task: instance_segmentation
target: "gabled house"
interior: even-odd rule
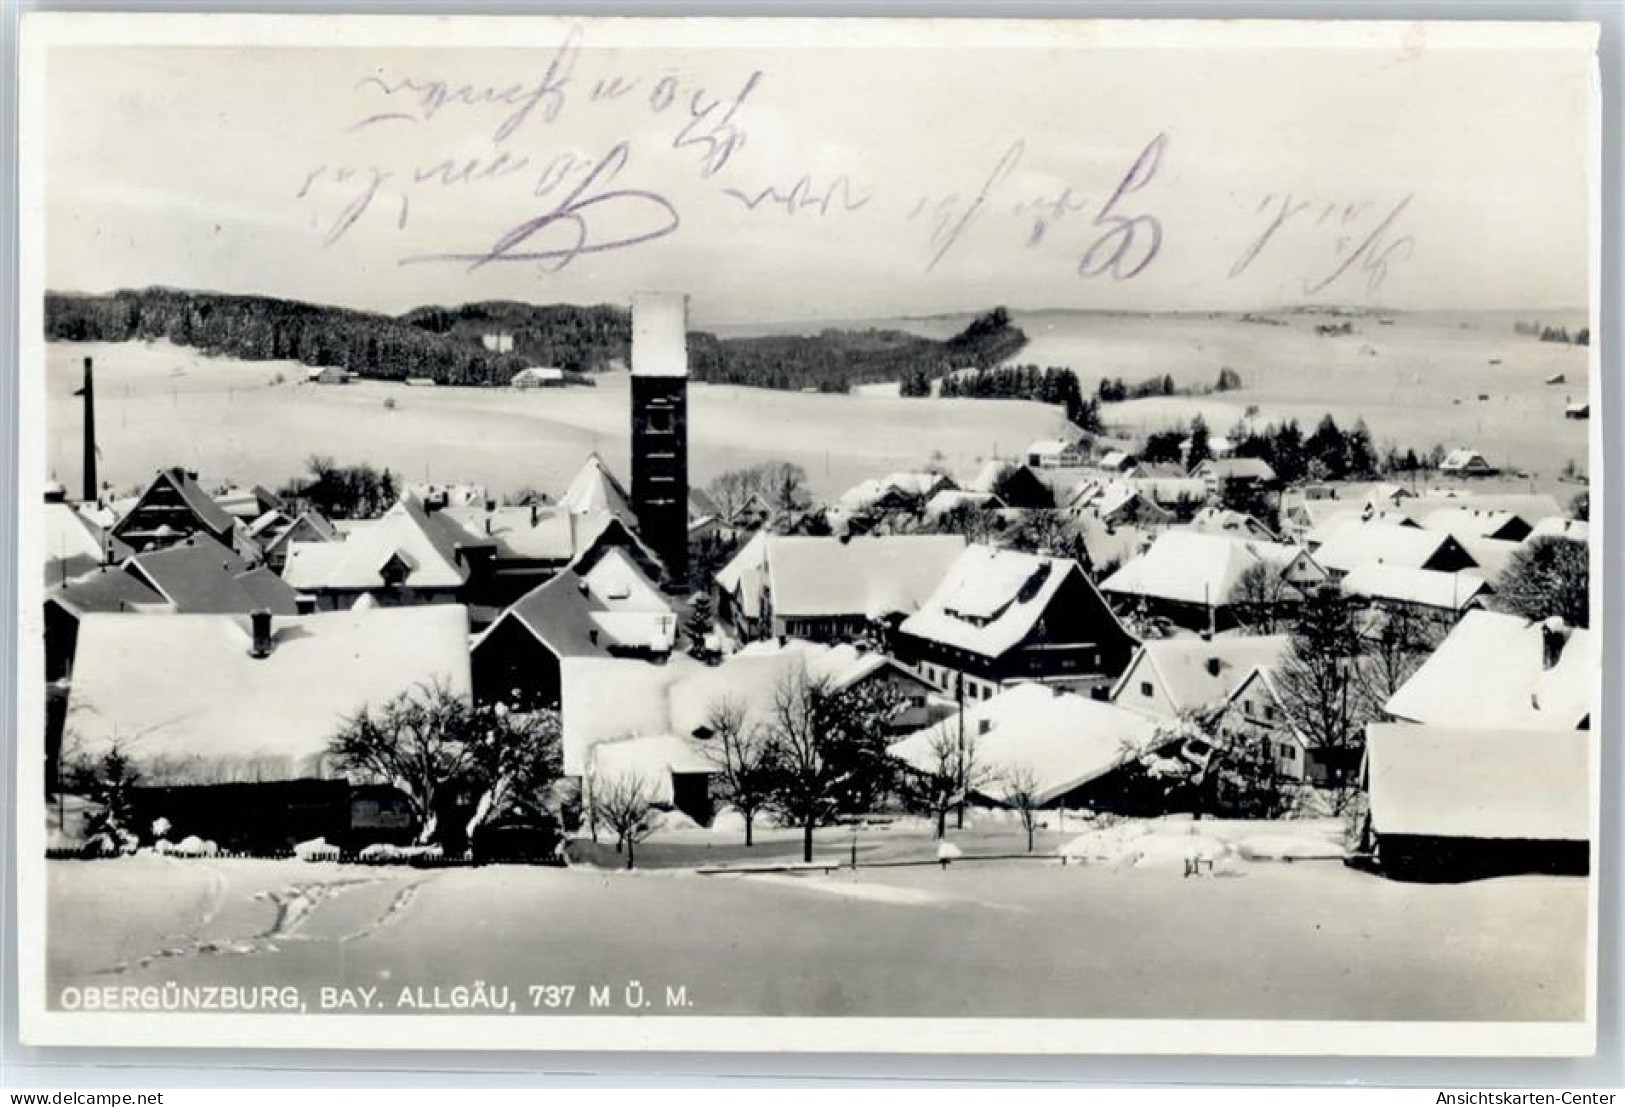
[[[1546,730],[1590,729],[1593,697],[1598,687],[1600,658],[1590,630],[1565,626],[1561,618],[1531,623],[1516,615],[1474,609],[1468,612],[1420,667],[1385,704],[1386,714],[1399,721],[1472,729],[1516,728]]]
[[[1267,542],[1277,542],[1281,539],[1268,527],[1251,515],[1219,506],[1208,506],[1197,512],[1187,525],[1188,529],[1197,533],[1217,535]]]
[[[1460,506],[1450,507],[1428,512],[1420,521],[1424,528],[1453,535],[1459,539],[1479,538],[1517,542],[1522,541],[1533,529],[1533,521],[1527,521],[1512,511],[1475,507],[1469,502]]]
[[[1477,567],[1477,562],[1460,541],[1448,533],[1412,526],[1365,521],[1337,527],[1314,550],[1314,558],[1337,579],[1362,566],[1379,564],[1449,573]]]
[[[1383,608],[1403,608],[1419,614],[1454,620],[1464,612],[1481,606],[1493,590],[1483,577],[1470,569],[1450,573],[1379,563],[1367,563],[1350,571],[1340,582],[1344,595],[1363,599]]]
[[[378,797],[364,795],[366,781],[346,782],[328,754],[328,743],[349,716],[428,685],[466,696],[469,690],[466,614],[460,606],[447,605],[412,609],[376,609],[295,616],[86,614],[66,713],[78,756],[97,758],[115,746],[135,760],[143,785],[163,802],[138,804],[145,822],[161,814],[172,821],[176,838],[190,834],[217,840],[223,848],[282,847],[320,835],[336,841],[361,828],[351,797],[378,808]],[[289,790],[337,794],[338,804],[316,810],[281,799]]]
[[[945,474],[933,471],[900,471],[863,481],[849,489],[840,496],[836,506],[844,515],[881,514],[893,511],[910,509],[927,502],[940,491],[957,487],[954,481]]]
[[[341,537],[334,525],[315,509],[307,509],[290,519],[280,511],[271,511],[250,526],[248,537],[258,545],[259,553],[265,565],[280,574],[285,565],[289,547],[296,542],[314,543],[340,541]]]
[[[1069,501],[1068,509],[1075,514],[1086,512],[1109,526],[1126,526],[1155,527],[1171,525],[1176,519],[1174,512],[1162,506],[1135,485],[1124,481],[1113,480],[1102,484],[1093,484],[1080,488]]]
[[[1217,631],[1238,625],[1262,604],[1278,608],[1299,603],[1308,591],[1329,578],[1326,569],[1303,547],[1192,532],[1181,527],[1161,532],[1146,553],[1129,561],[1101,583],[1101,590],[1122,613],[1166,621],[1194,630]]]
[[[448,520],[432,523],[430,513],[414,498],[407,495],[377,519],[355,522],[338,541],[290,541],[282,578],[321,611],[348,608],[364,595],[379,605],[388,606],[461,602],[470,576],[468,555],[460,551],[462,531]]]
[[[588,795],[597,781],[631,777],[643,782],[658,805],[674,807],[703,824],[712,818],[710,779],[717,769],[719,743],[711,725],[721,704],[737,706],[746,727],[762,727],[770,721],[778,691],[789,682],[807,680],[841,692],[883,683],[900,696],[901,712],[892,722],[894,730],[911,722],[921,725],[952,712],[916,675],[883,655],[850,647],[796,642],[754,644],[711,667],[679,654],[663,665],[618,658],[573,657],[562,665],[563,773],[579,779]]]
[[[1450,451],[1440,464],[1439,469],[1442,474],[1465,477],[1494,476],[1500,471],[1490,464],[1484,455],[1475,449],[1465,448],[1457,448]]]
[[[210,498],[199,484],[195,473],[178,467],[160,469],[154,479],[112,528],[112,534],[134,551],[138,552],[170,545],[194,534],[202,534],[230,548],[238,520]]]
[[[1573,541],[1588,542],[1590,535],[1589,521],[1554,515],[1540,519],[1525,538],[1526,543],[1544,537],[1565,538]]]
[[[997,493],[1007,507],[1033,509],[1046,509],[1055,506],[1056,498],[1051,486],[1028,466],[999,460],[990,460],[984,464],[971,480],[963,486],[967,491],[989,494]]]
[[[260,608],[282,616],[298,613],[297,597],[290,586],[265,567],[254,567],[230,549],[205,536],[196,534],[169,547],[133,555],[125,564],[124,570],[154,591],[177,612],[196,614],[244,614]]]
[[[1023,456],[1027,465],[1040,468],[1066,468],[1079,466],[1085,463],[1087,450],[1081,441],[1070,442],[1060,439],[1038,439],[1028,445]]]
[[[632,658],[661,663],[672,654],[678,630],[678,616],[656,585],[624,550],[612,547],[601,550],[591,561],[564,570],[502,612],[472,645],[472,669],[476,696],[483,702],[554,706],[560,702],[563,663],[569,658]]]
[[[716,585],[719,614],[741,640],[769,637],[793,637],[826,642],[849,641],[876,633],[882,627],[919,609],[966,545],[959,535],[917,535],[837,537],[789,536],[760,533],[752,538],[718,574]]]
[[[929,520],[939,520],[961,508],[980,508],[995,511],[1004,510],[1009,506],[993,492],[955,489],[938,492],[925,505],[925,518]]]
[[[1240,683],[1259,667],[1277,664],[1290,646],[1287,635],[1237,636],[1150,639],[1142,643],[1110,692],[1110,702],[1152,717],[1170,721],[1194,715],[1208,716],[1223,709]]]
[[[1245,457],[1215,456],[1199,463],[1191,470],[1191,476],[1202,480],[1210,493],[1218,493],[1231,485],[1244,485],[1258,488],[1273,487],[1278,483],[1277,474],[1267,461],[1259,458]]]
[[[1076,561],[973,545],[963,550],[918,611],[904,620],[893,636],[893,652],[941,691],[968,700],[988,700],[1002,687],[1021,681],[1044,682],[1075,690],[1100,690],[1123,669],[1135,644]]]
[[[85,517],[78,509],[61,498],[49,499],[41,505],[42,516],[41,543],[44,549],[44,578],[48,587],[63,584],[73,579],[95,571],[99,567],[124,560],[132,552],[125,544]]]
[[[1265,754],[1282,780],[1320,785],[1339,783],[1346,771],[1342,763],[1346,759],[1336,755],[1326,756],[1312,745],[1293,722],[1279,686],[1278,660],[1256,666],[1236,685],[1223,709],[1214,721],[1214,729],[1228,744],[1243,743]]]

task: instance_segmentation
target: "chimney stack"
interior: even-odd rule
[[[272,651],[272,637],[271,630],[272,614],[268,609],[260,608],[251,612],[250,617],[252,639],[251,656],[260,659],[268,657]]]
[[[1213,677],[1218,677],[1220,673],[1222,664],[1220,658],[1216,656],[1209,656],[1206,661],[1206,668],[1209,675]]]
[[[1541,623],[1543,651],[1543,669],[1548,671],[1556,667],[1561,659],[1570,634],[1569,628],[1561,617],[1552,617]]]
[[[94,402],[93,365],[91,357],[85,357],[83,363],[83,383],[82,387],[83,407],[83,500],[90,505],[99,501],[99,490]]]

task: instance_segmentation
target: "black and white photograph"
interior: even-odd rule
[[[18,822],[23,1041],[43,1045],[1024,1053],[1590,1054],[1596,1025],[1597,865],[1602,710],[1599,215],[1597,28],[1585,23],[30,15],[22,23]]]

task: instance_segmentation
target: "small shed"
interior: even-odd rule
[[[1369,797],[1369,842],[1381,871],[1394,878],[1447,881],[1523,872],[1581,875],[1588,872],[1594,738],[1592,731],[1547,731],[1373,723],[1367,730],[1364,775]]]
[[[562,386],[565,382],[565,375],[562,369],[554,367],[529,367],[516,372],[510,380],[510,385],[517,389],[527,389]]]

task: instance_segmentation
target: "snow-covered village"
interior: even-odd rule
[[[1580,972],[1597,647],[1589,628],[1587,495],[1504,490],[1478,451],[1456,448],[1421,474],[1386,467],[1364,430],[1208,430],[1136,441],[1080,428],[958,471],[934,462],[870,477],[824,500],[793,462],[764,462],[691,483],[688,459],[706,430],[688,412],[688,297],[634,296],[625,422],[630,474],[589,453],[563,487],[521,490],[426,482],[317,455],[275,490],[167,466],[123,496],[97,482],[96,390],[115,373],[85,356],[72,403],[83,431],[83,489],[44,489],[47,781],[53,909],[81,921],[115,910],[120,926],[76,926],[50,949],[56,984],[263,977],[268,963],[315,958],[358,987],[387,950],[412,949],[417,973],[512,983],[549,971],[591,976],[678,979],[707,1011],[753,1010],[771,949],[791,971],[776,1002],[791,1012],[932,1010],[944,987],[978,993],[979,1010],[1074,1012],[1078,992],[1035,998],[1031,988],[1105,971],[1106,1014],[1166,1010],[1168,991],[1145,994],[1121,976],[1188,971],[1180,944],[1226,965],[1178,985],[1180,1010],[1233,1009],[1260,956],[1300,973],[1340,976],[1381,949],[1382,966],[1329,996],[1258,993],[1261,1013],[1377,1017],[1424,992],[1431,1014],[1495,1015],[1513,992],[1530,1017],[1562,1016],[1581,993],[1549,984]],[[1450,955],[1418,937],[1430,920],[1478,936]],[[831,983],[827,966],[857,957],[861,971]],[[981,980],[995,948],[1004,986]],[[1083,933],[1093,952],[1081,963],[1066,950]]]
[[[365,19],[317,40],[41,42],[37,181],[30,176],[19,385],[19,902],[30,1040],[46,1043],[1073,1052],[1549,1052],[1584,1049],[1594,1027],[1601,749],[1613,720],[1602,694],[1603,376],[1589,227],[1594,55],[1559,34],[1509,67],[1452,24],[1422,46],[1384,23],[1343,45],[1308,25],[1210,23],[1167,46],[1157,26],[808,22],[793,41],[772,21],[517,20],[477,43],[457,20],[401,25],[417,44],[357,40]]]

